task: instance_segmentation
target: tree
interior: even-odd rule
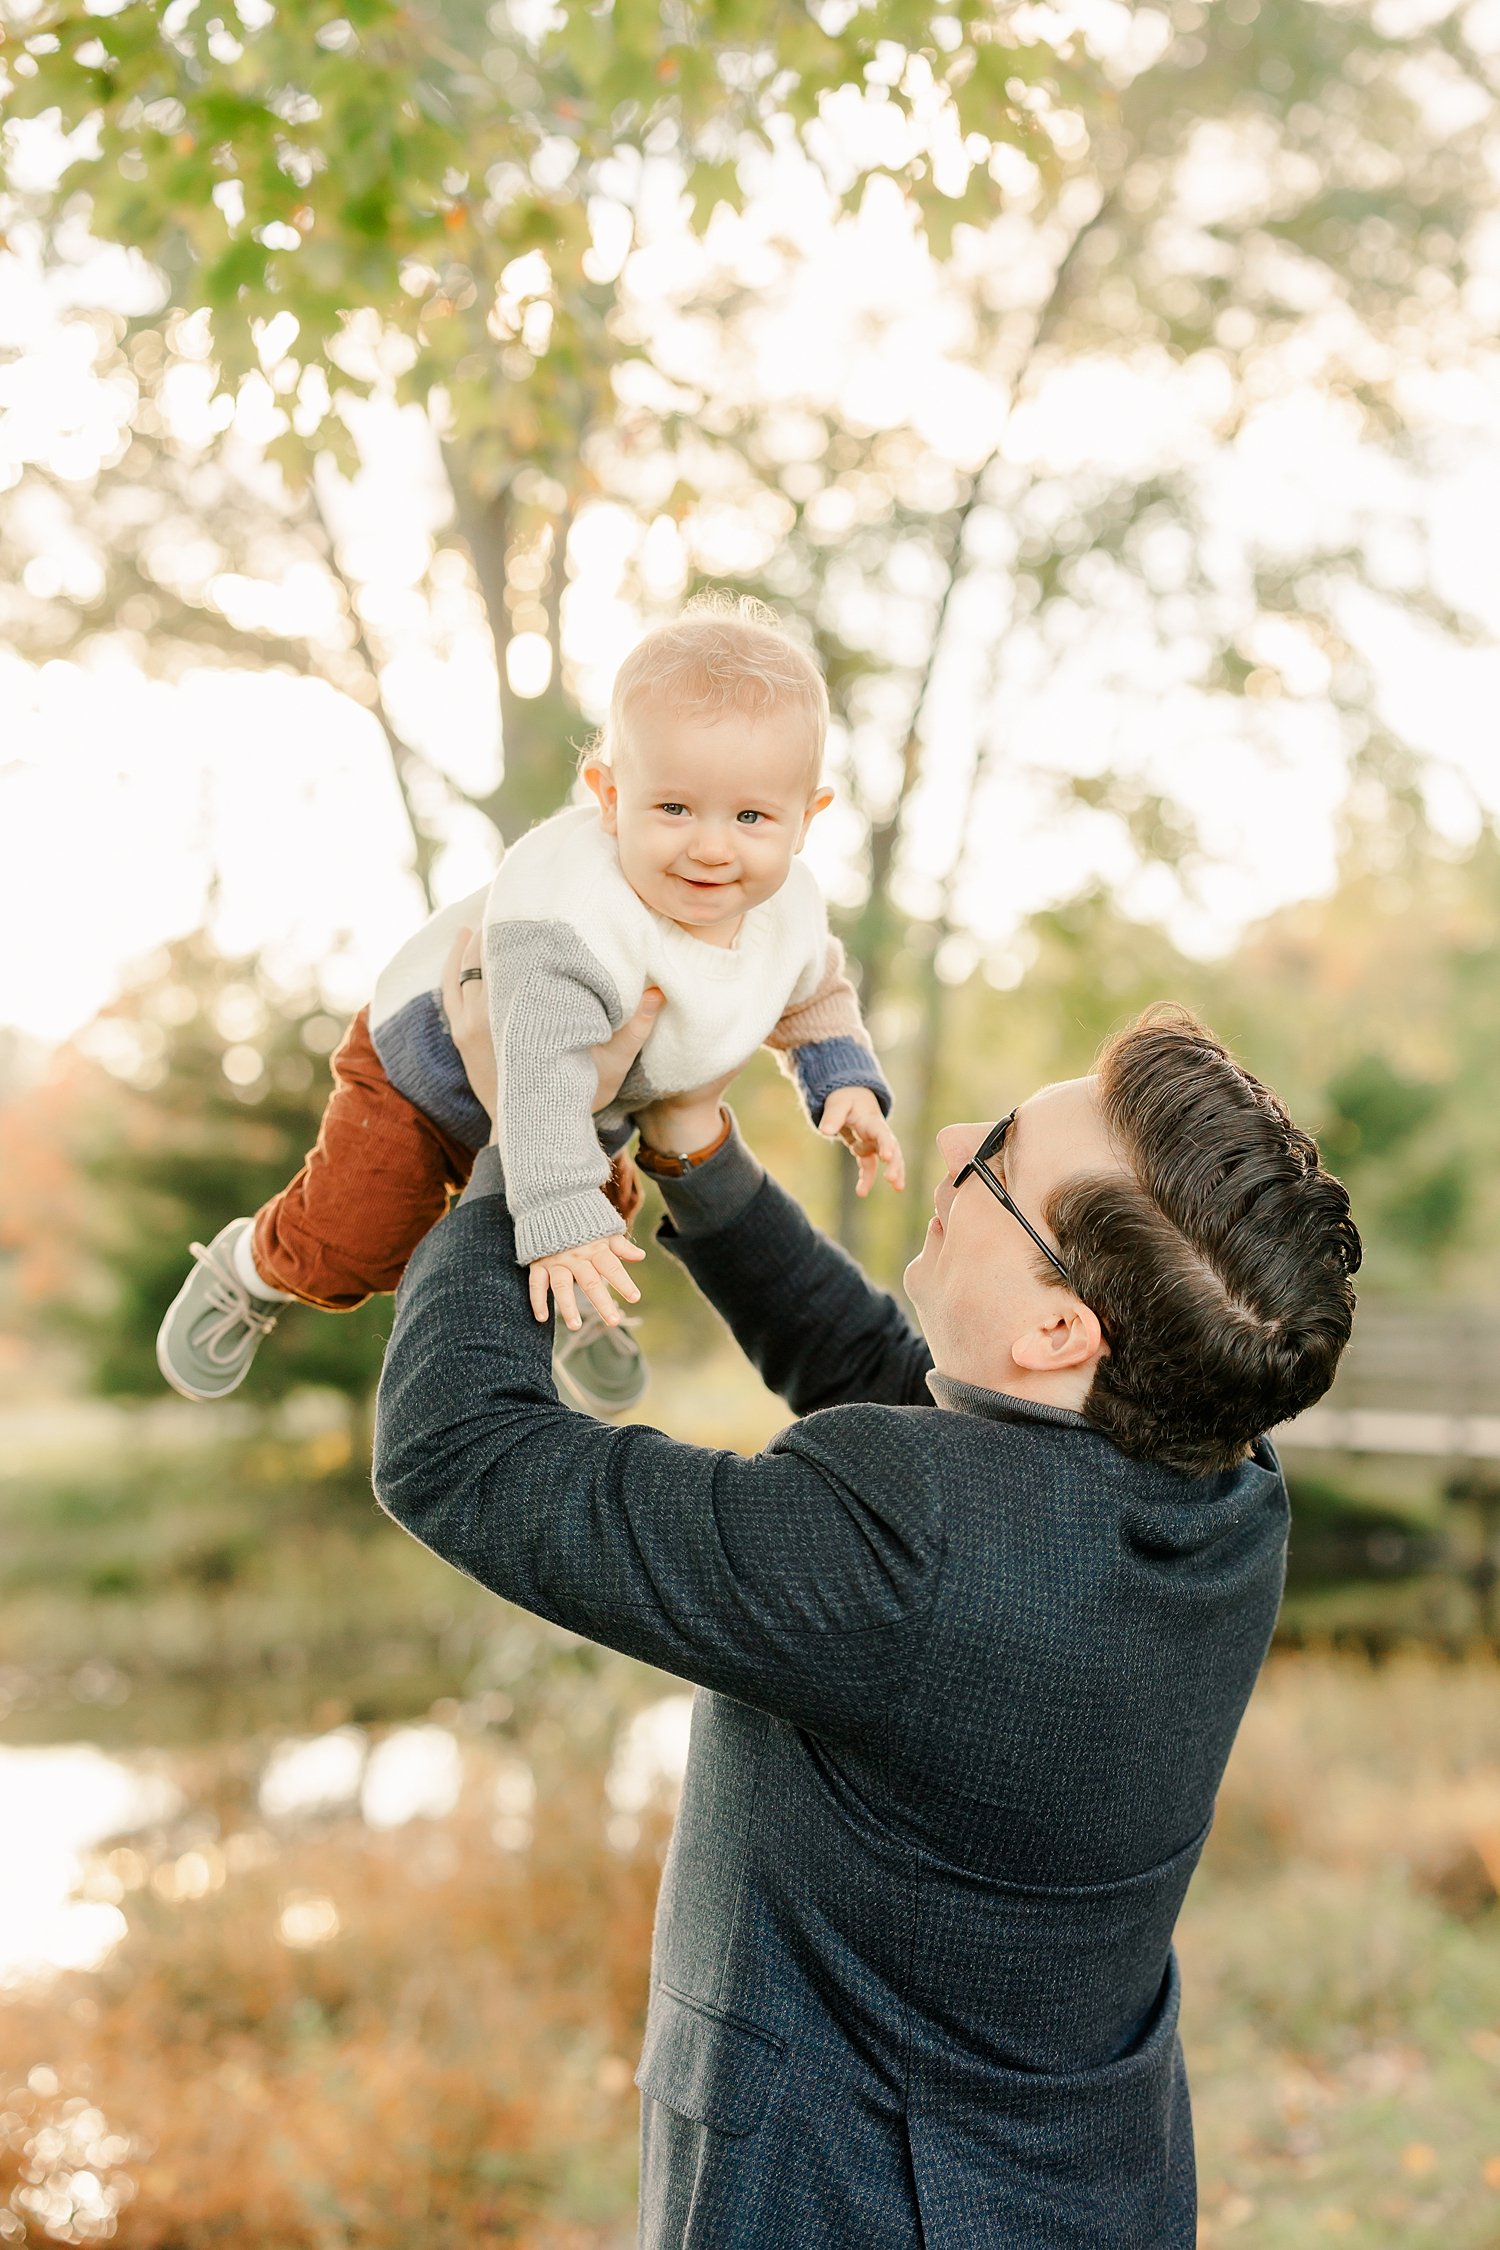
[[[1354,602],[1396,603],[1460,639],[1476,628],[1432,590],[1419,474],[1443,445],[1418,378],[1464,360],[1484,328],[1469,263],[1490,206],[1496,68],[1478,12],[1393,19],[1370,0],[1177,0],[1169,7],[1099,12],[1071,62],[1021,37],[1004,9],[943,18],[859,10],[809,64],[791,11],[768,10],[746,44],[708,7],[692,57],[638,25],[617,51],[566,10],[538,42],[450,10],[431,65],[416,52],[431,19],[274,17],[229,39],[221,19],[129,5],[107,20],[60,8],[29,23],[20,105],[102,137],[67,177],[97,234],[144,245],[177,307],[206,306],[207,332],[167,324],[251,413],[291,417],[267,442],[295,478],[383,381],[424,402],[435,423],[497,657],[508,771],[483,806],[513,826],[557,800],[574,716],[557,655],[570,531],[603,493],[668,526],[684,584],[725,576],[798,612],[830,669],[848,792],[864,829],[864,883],[847,925],[870,1013],[910,1095],[938,1083],[949,983],[989,877],[971,848],[1016,769],[1016,745],[1060,679],[1121,710],[1156,699],[1213,754],[1238,738],[1296,757],[1313,727],[1377,777],[1392,759]],[[900,411],[872,421],[820,376],[768,399],[756,387],[756,333],[807,266],[803,243],[761,242],[753,279],[735,260],[732,226],[710,229],[675,303],[657,293],[647,334],[630,249],[668,240],[660,205],[691,195],[699,224],[724,202],[755,208],[758,181],[792,150],[847,241],[893,172],[926,229],[952,352],[989,389],[994,424],[982,443],[946,447]],[[1192,820],[1107,716],[1094,740],[1064,746],[1049,780],[1055,813],[1123,836],[1132,873],[1163,872],[1181,900],[1215,874]],[[1251,485],[1279,403],[1296,397],[1379,478],[1336,516],[1261,523],[1224,485]],[[385,165],[378,223],[329,171],[341,139],[373,135]],[[1149,441],[1124,449],[1085,427],[1084,386],[1104,417],[1168,398]],[[366,53],[400,118],[382,141],[346,80]],[[911,132],[860,154],[847,122],[882,98]],[[715,526],[729,508],[757,529],[747,558],[717,569]],[[511,662],[523,634],[548,694],[519,696]],[[871,323],[866,356],[879,358],[891,321]],[[1048,419],[1073,399],[1065,442]],[[450,105],[434,123],[429,79]]]
[[[315,1136],[327,1088],[325,1061],[342,1028],[315,997],[276,988],[256,960],[225,959],[199,933],[166,949],[80,1039],[93,1066],[92,1090],[74,1089],[70,1155],[84,1191],[75,1211],[77,1280],[53,1293],[50,1318],[85,1349],[94,1388],[114,1396],[160,1396],[163,1383],[153,1355],[158,1324],[187,1272],[191,1239],[208,1240],[231,1217],[252,1212],[291,1177]],[[317,1317],[294,1307],[258,1353],[249,1397],[263,1404],[303,1384],[328,1385],[362,1401],[374,1388],[390,1317],[389,1301],[377,1300],[353,1314]]]
[[[695,0],[670,16],[621,0],[607,13],[562,6],[535,32],[525,14],[459,0],[428,10],[380,0],[290,8],[242,0],[233,16],[190,4],[131,0],[110,14],[58,0],[29,16],[0,49],[13,118],[53,118],[71,140],[57,192],[11,197],[57,244],[61,220],[84,215],[95,239],[126,244],[152,261],[170,306],[208,314],[213,367],[224,396],[264,408],[266,455],[298,486],[324,451],[351,467],[357,403],[388,388],[430,412],[494,645],[506,771],[482,808],[512,832],[554,806],[577,713],[561,670],[560,616],[569,528],[593,483],[592,438],[618,417],[617,372],[646,347],[631,331],[618,280],[652,201],[689,202],[698,225],[740,195],[739,160],[787,133],[826,155],[848,200],[871,168],[893,171],[925,210],[943,205],[926,136],[914,127],[896,160],[851,165],[824,121],[829,98],[874,76],[873,93],[909,120],[931,109],[977,151],[1005,141],[1048,153],[1047,118],[1067,75],[1053,50],[1013,28],[1028,12],[971,0],[937,13],[915,0],[822,15],[780,0],[747,17],[731,0]],[[533,677],[517,676],[522,636]]]

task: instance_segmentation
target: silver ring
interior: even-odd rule
[[[481,980],[483,973],[482,968],[475,966],[461,969],[458,982],[460,986],[474,980]]]

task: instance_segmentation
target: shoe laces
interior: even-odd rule
[[[257,1338],[269,1333],[276,1325],[276,1314],[258,1310],[252,1302],[250,1292],[223,1255],[212,1247],[194,1241],[189,1246],[193,1256],[209,1277],[205,1293],[207,1315],[194,1329],[192,1343],[206,1359],[217,1365],[231,1364],[243,1347],[243,1338],[236,1333],[242,1329]]]
[[[622,1314],[620,1321],[613,1325],[606,1322],[591,1301],[585,1298],[580,1302],[581,1325],[578,1331],[563,1329],[560,1348],[565,1357],[588,1347],[602,1338],[607,1339],[613,1348],[623,1355],[629,1348],[626,1335],[639,1323],[629,1315]]]

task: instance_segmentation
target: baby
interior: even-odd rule
[[[798,857],[811,821],[832,797],[818,782],[829,708],[820,671],[761,604],[710,598],[647,635],[619,669],[606,727],[582,767],[594,803],[571,806],[531,830],[504,857],[489,890],[435,915],[395,957],[334,1058],[335,1085],[315,1147],[298,1177],[251,1220],[234,1220],[205,1248],[160,1328],[157,1359],[168,1381],[192,1398],[222,1397],[239,1385],[281,1299],[343,1310],[395,1282],[492,1130],[448,1032],[438,985],[457,930],[482,923],[484,975],[498,1074],[493,1131],[536,1316],[554,1299],[567,1329],[589,1336],[588,1363],[558,1358],[569,1389],[594,1411],[616,1411],[640,1393],[639,1361],[610,1294],[638,1295],[620,1259],[640,1190],[624,1152],[636,1110],[721,1077],[768,1043],[794,1075],[812,1123],[853,1150],[866,1193],[882,1164],[893,1187],[905,1184],[900,1148],[885,1118],[891,1102],[814,879]],[[592,1049],[631,1018],[650,985],[665,1002],[617,1099],[595,1117]]]

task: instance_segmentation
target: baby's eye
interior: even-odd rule
[[[662,804],[657,808],[667,814],[672,815],[685,813],[687,808],[681,804],[668,802]]]
[[[738,821],[747,824],[763,823],[767,816],[760,811],[747,809],[740,812],[736,816]]]

